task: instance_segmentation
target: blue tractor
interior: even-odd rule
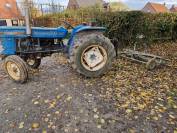
[[[28,80],[28,73],[29,67],[36,69],[39,67],[42,57],[49,56],[54,53],[64,52],[67,53],[71,64],[74,69],[81,74],[87,77],[97,77],[105,73],[110,67],[115,54],[114,46],[108,38],[103,35],[105,28],[101,27],[94,27],[83,24],[78,26],[74,27],[67,22],[63,22],[65,25],[65,27],[51,28],[34,27],[30,27],[29,20],[28,15],[26,18],[26,27],[0,27],[0,56],[3,60],[5,70],[11,79],[16,82],[23,83]],[[69,34],[69,38],[67,44],[64,44],[62,41],[68,37]],[[70,34],[67,30],[72,28],[72,32]]]

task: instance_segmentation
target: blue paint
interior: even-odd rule
[[[55,28],[46,28],[36,27],[32,27],[32,33],[31,37],[34,38],[54,38],[58,39],[61,38],[65,38],[67,36],[68,32],[65,28],[61,27]],[[7,34],[5,35],[12,34],[10,35],[14,34],[15,35],[17,33],[21,35],[25,35],[26,31],[26,28],[24,27],[0,27],[0,33]]]
[[[73,30],[71,34],[70,38],[68,42],[68,54],[69,54],[72,52],[70,51],[74,45],[74,39],[76,35],[80,32],[87,31],[94,31],[105,32],[106,28],[102,27],[94,27],[90,26],[78,25],[80,26],[76,26]]]
[[[0,26],[0,40],[2,40],[2,44],[0,44],[1,45],[2,45],[4,50],[2,51],[0,51],[2,55],[15,55],[16,53],[16,39],[25,38],[29,37],[26,34],[26,27],[6,27],[2,26],[1,28]],[[54,28],[50,28],[32,27],[32,33],[31,37],[34,38],[45,39],[43,38],[52,39],[64,39],[66,38],[68,34],[68,30],[62,27]],[[69,48],[74,46],[74,39],[76,35],[80,32],[85,31],[95,30],[97,31],[104,32],[105,30],[105,28],[101,27],[95,27],[80,25],[78,26],[77,26],[72,30],[71,35],[69,39],[67,48],[69,49]]]
[[[16,45],[14,38],[15,37],[9,36],[4,36],[2,39],[3,50],[1,54],[6,55],[14,55],[16,51],[16,48],[15,43]]]

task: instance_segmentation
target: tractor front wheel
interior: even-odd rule
[[[86,33],[82,33],[78,34],[75,40],[74,45],[70,51],[70,62],[72,63],[72,67],[78,71],[78,72],[87,77],[97,77],[107,72],[111,66],[113,59],[115,56],[115,50],[113,45],[110,40],[100,33],[95,32],[91,33],[90,33],[84,32]]]
[[[27,81],[28,77],[28,68],[26,64],[23,60],[23,59],[18,56],[14,55],[10,56],[9,56],[4,59],[4,66],[5,70],[9,76],[12,80],[19,83],[23,83]]]

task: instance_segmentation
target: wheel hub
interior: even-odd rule
[[[97,48],[93,48],[88,51],[84,54],[85,57],[84,58],[86,62],[91,68],[96,66],[98,64],[102,62],[103,61],[103,57],[101,53],[98,48],[97,46]]]
[[[82,63],[83,65],[87,70],[92,71],[96,71],[100,69],[106,64],[107,58],[107,54],[104,48],[100,46],[96,45],[94,45],[89,47],[83,52]]]
[[[7,65],[7,70],[9,74],[13,79],[18,80],[20,79],[20,70],[16,64],[12,62],[8,62]]]

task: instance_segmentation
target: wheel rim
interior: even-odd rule
[[[21,74],[20,70],[17,64],[13,62],[9,61],[8,63],[7,61],[6,67],[8,74],[15,80],[20,80],[20,76]]]
[[[97,71],[104,67],[107,61],[107,53],[105,49],[101,46],[97,45],[92,45],[88,47],[83,51],[81,58],[81,62],[85,69],[86,69],[90,71]]]
[[[31,59],[28,59],[27,62],[28,65],[33,66],[35,64],[35,60]]]

